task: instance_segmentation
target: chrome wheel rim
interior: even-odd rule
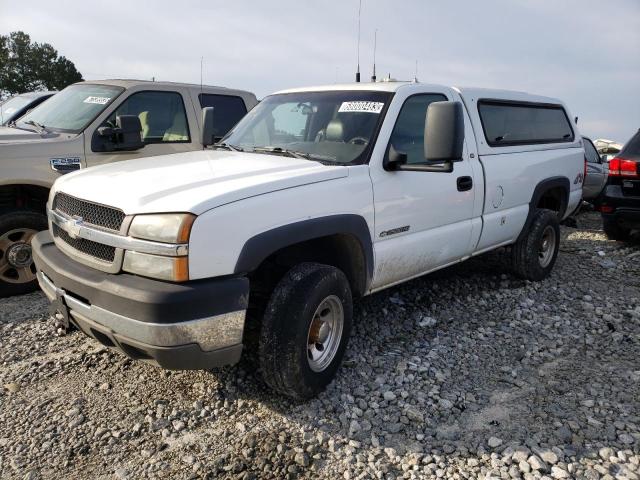
[[[326,369],[334,359],[341,341],[344,323],[344,311],[341,300],[335,294],[327,297],[320,303],[315,312],[309,327],[307,338],[307,357],[310,369],[316,372],[320,372]]]
[[[15,284],[28,283],[36,279],[36,272],[32,258],[31,239],[37,232],[36,230],[25,228],[9,230],[0,236],[0,281]]]
[[[552,226],[547,226],[544,230],[542,236],[541,245],[538,253],[539,263],[541,267],[546,268],[550,264],[554,254],[556,245],[556,233]]]

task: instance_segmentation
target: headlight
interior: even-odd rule
[[[124,255],[123,270],[136,274],[157,279],[179,282],[187,281],[189,279],[188,266],[188,257],[168,257],[141,253],[133,251],[126,251]]]
[[[191,228],[196,217],[194,215],[186,213],[173,213],[171,214],[160,214],[138,215],[134,217],[129,229],[129,235],[136,238],[168,243],[188,243]]]

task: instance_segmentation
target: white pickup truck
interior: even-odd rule
[[[73,84],[7,126],[0,126],[0,297],[23,293],[37,288],[29,241],[35,233],[47,227],[45,207],[50,187],[60,175],[82,168],[123,160],[202,149],[200,130],[201,108],[214,107],[217,113],[212,134],[218,138],[224,136],[257,102],[255,95],[244,91],[200,85],[132,80],[103,80]]]
[[[34,236],[33,246],[39,284],[52,302],[52,315],[62,324],[70,323],[109,347],[169,369],[207,369],[239,360],[253,312],[262,308],[257,346],[261,370],[267,385],[284,394],[305,399],[318,393],[333,379],[345,350],[352,324],[352,300],[503,246],[509,246],[515,273],[529,280],[545,279],[554,265],[559,245],[559,223],[580,201],[584,167],[583,140],[562,101],[518,92],[449,87],[407,82],[382,82],[295,89],[266,97],[213,149],[99,167],[60,178],[52,188],[47,209],[51,230]]]

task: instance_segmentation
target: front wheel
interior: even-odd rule
[[[542,280],[549,275],[556,261],[560,242],[560,233],[557,213],[547,209],[539,209],[534,213],[534,217],[527,231],[512,247],[512,263],[515,273],[522,278],[534,281]]]
[[[265,312],[261,328],[259,347],[260,366],[265,383],[278,392],[291,397],[304,399],[317,395],[332,381],[344,355],[351,329],[353,308],[350,286],[344,273],[335,267],[313,263],[303,263],[291,269],[274,289]]]
[[[0,214],[0,298],[27,293],[37,289],[36,270],[32,260],[31,239],[38,232],[47,228],[47,221],[44,215],[34,211],[24,210]]]

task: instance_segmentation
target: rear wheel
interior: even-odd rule
[[[259,345],[260,364],[264,381],[273,389],[285,395],[297,398],[310,398],[321,392],[333,379],[346,349],[352,321],[352,300],[350,286],[343,272],[331,266],[313,263],[303,263],[291,269],[278,284],[271,295],[262,323]]]
[[[512,263],[515,273],[522,278],[535,281],[542,280],[549,275],[556,261],[560,240],[560,233],[557,213],[547,209],[537,209],[527,232],[512,248]]]
[[[608,239],[617,241],[626,242],[630,240],[631,230],[622,227],[617,224],[614,220],[603,217],[603,229]]]
[[[27,293],[37,289],[36,270],[32,260],[31,239],[36,233],[47,228],[46,216],[37,212],[25,210],[7,213],[0,215],[0,298]]]

